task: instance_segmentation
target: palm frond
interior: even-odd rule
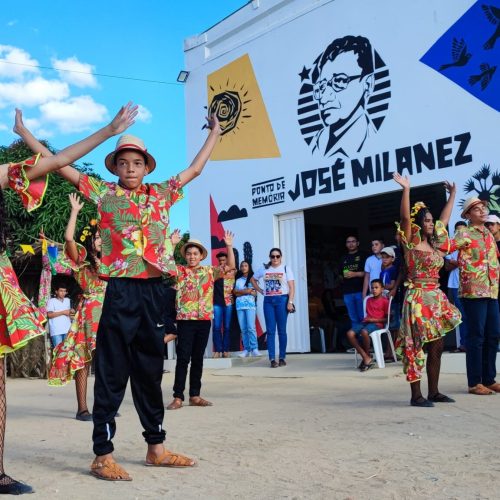
[[[469,179],[466,183],[464,187],[464,191],[467,193],[472,193],[470,192],[476,191],[477,193],[476,185],[475,187],[475,182],[471,179]]]

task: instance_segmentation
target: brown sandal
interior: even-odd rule
[[[92,463],[91,466],[90,474],[99,479],[110,481],[131,481],[132,479],[128,473],[119,465],[111,459],[107,459],[99,463],[96,458]]]
[[[198,396],[197,397],[189,398],[189,405],[191,406],[195,406],[204,407],[213,406],[213,403],[202,398]]]
[[[190,458],[180,454],[166,450],[159,456],[155,457],[151,459],[147,456],[145,466],[170,467],[175,467],[179,468],[184,467],[192,467],[195,465],[195,461]],[[166,463],[165,460],[169,460]]]
[[[472,387],[469,387],[468,391],[470,394],[479,395],[492,395],[496,393],[492,390],[486,387],[482,384],[478,384]]]
[[[183,407],[183,401],[179,398],[174,398],[172,402],[165,408],[168,410],[175,410],[179,409]]]

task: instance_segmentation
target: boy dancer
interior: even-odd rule
[[[101,260],[99,274],[108,281],[97,337],[95,365],[93,450],[96,456],[91,466],[91,474],[100,479],[115,481],[129,481],[132,477],[113,460],[113,438],[116,430],[115,417],[123,398],[129,377],[135,406],[144,429],[143,435],[147,443],[146,465],[180,467],[194,466],[194,460],[164,449],[163,443],[166,434],[162,427],[164,412],[161,388],[164,348],[166,287],[162,282],[162,274],[167,272],[172,253],[168,230],[170,207],[182,197],[182,187],[201,173],[217,141],[221,131],[217,117],[209,119],[210,134],[190,166],[178,175],[160,184],[142,184],[143,178],[156,167],[156,161],[146,149],[142,140],[130,135],[120,137],[114,151],[106,155],[105,166],[118,177],[118,183],[106,182],[84,174],[69,166],[60,170],[60,175],[76,186],[85,197],[97,204],[100,234],[102,239]]]
[[[214,282],[225,274],[234,270],[235,259],[232,247],[233,234],[226,230],[224,238],[227,251],[227,260],[218,267],[210,266],[201,266],[200,262],[207,257],[208,253],[204,246],[197,240],[189,239],[180,250],[187,263],[187,266],[177,265],[171,259],[172,267],[170,273],[176,278],[177,288],[176,306],[177,312],[177,356],[173,400],[168,406],[168,410],[180,409],[183,405],[185,386],[188,367],[190,363],[190,377],[189,400],[190,406],[211,407],[212,403],[200,397],[202,370],[203,372],[203,357],[208,341],[213,313],[213,304]],[[175,230],[172,234],[172,243],[174,248],[180,240],[180,232]]]
[[[0,192],[0,211],[2,215],[0,219],[0,283],[5,286],[0,287],[0,455],[0,494],[9,494],[18,495],[34,492],[30,486],[15,480],[5,473],[3,463],[4,440],[6,419],[5,370],[3,355],[25,346],[32,338],[44,334],[43,319],[20,289],[17,279],[6,253],[6,238],[3,197]],[[47,181],[37,178],[77,160],[108,138],[120,133],[133,123],[137,110],[128,105],[121,109],[111,123],[88,138],[63,150],[50,158],[42,158],[38,155],[32,158],[16,164],[0,164],[0,189],[10,187],[18,193],[26,209],[30,212],[41,204]]]

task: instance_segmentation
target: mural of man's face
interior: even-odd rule
[[[361,78],[362,70],[358,64],[355,52],[345,52],[340,54],[332,61],[327,61],[321,70],[319,79],[315,86],[315,97],[318,101],[322,120],[328,126],[334,125],[341,120],[347,119],[357,107],[363,97],[367,98],[371,92],[373,87],[373,75],[367,75]]]

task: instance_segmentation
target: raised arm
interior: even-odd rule
[[[403,177],[399,173],[395,172],[393,175],[393,179],[403,188],[400,210],[400,225],[401,229],[404,233],[407,241],[411,241],[411,231],[410,208],[410,182],[407,176]]]
[[[446,190],[449,194],[448,199],[440,215],[440,219],[446,227],[449,222],[453,208],[456,194],[456,187],[455,183],[451,183],[445,180],[444,185]]]
[[[79,264],[79,256],[77,247],[74,239],[76,227],[77,218],[78,214],[85,204],[81,201],[76,193],[69,194],[69,199],[71,206],[71,211],[69,219],[66,228],[65,235],[66,251],[68,255],[75,263]]]
[[[15,121],[14,127],[13,129],[14,133],[18,134],[28,147],[35,153],[39,153],[44,157],[50,157],[54,154],[37,139],[33,135],[29,129],[24,124],[21,110],[16,108]],[[74,168],[68,165],[58,170],[57,173],[75,186],[79,183],[79,172]]]
[[[182,187],[191,181],[191,180],[200,175],[208,160],[221,134],[221,130],[219,122],[216,115],[211,115],[211,117],[207,119],[210,132],[204,144],[188,168],[183,171],[179,174],[181,185]]]
[[[62,150],[54,156],[41,158],[36,168],[27,170],[26,175],[29,180],[40,177],[52,171],[58,170],[76,161],[92,150],[103,142],[111,137],[121,133],[134,123],[134,119],[137,114],[137,106],[133,106],[131,102],[123,106],[111,122],[101,129],[85,139]],[[77,186],[79,178],[72,175],[70,182]]]
[[[227,258],[227,266],[228,270],[234,270],[235,268],[235,258],[233,248],[233,241],[234,235],[233,233],[229,231],[225,231],[224,240],[226,247],[228,257]]]

